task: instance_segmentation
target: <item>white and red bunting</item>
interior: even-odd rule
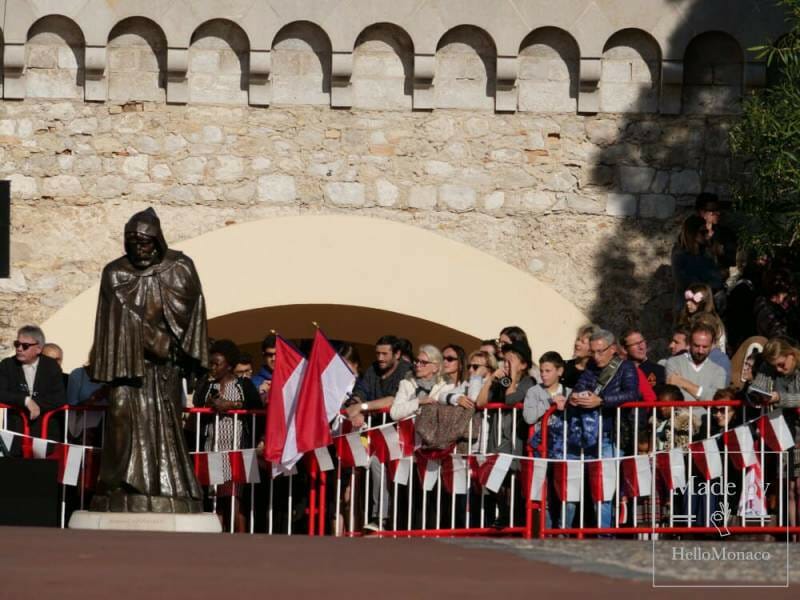
[[[771,450],[778,452],[783,452],[791,448],[795,445],[794,440],[783,415],[781,410],[776,410],[767,415],[760,417],[759,424],[759,428],[762,433],[764,441]]]
[[[668,491],[678,489],[682,489],[686,487],[686,470],[684,460],[684,450],[681,448],[675,448],[666,452],[657,453],[656,457],[658,474]]]
[[[383,464],[400,459],[403,455],[403,453],[398,432],[393,423],[368,431],[369,445],[369,451],[370,455],[374,456]]]
[[[722,463],[720,450],[716,438],[711,438],[689,444],[689,449],[693,462],[705,480],[709,480],[721,477],[722,473]]]
[[[617,461],[614,459],[602,459],[593,461],[588,463],[588,469],[589,487],[592,497],[595,502],[606,502],[612,500],[616,491]]]
[[[752,433],[748,425],[742,425],[732,430],[727,431],[723,433],[723,441],[735,467],[740,470],[748,468],[757,462]]]
[[[456,455],[450,455],[441,460],[441,471],[442,483],[449,494],[467,494],[468,472],[468,467],[467,460],[463,457]]]
[[[532,469],[531,484],[529,496],[531,501],[541,501],[544,496],[544,491],[546,483],[547,465],[547,461],[542,459],[534,458],[532,462]]]
[[[623,459],[621,465],[625,494],[630,497],[645,497],[651,495],[652,483],[652,475],[650,457],[646,455],[639,455]]]
[[[559,500],[563,502],[579,502],[581,499],[581,480],[583,472],[583,465],[581,461],[566,460],[568,461],[557,461],[553,462],[553,478],[555,490]]]
[[[366,448],[362,442],[360,432],[351,432],[351,433],[335,438],[334,442],[339,459],[343,467],[347,468],[358,467],[366,467],[369,463],[369,455]]]
[[[234,483],[247,484],[260,483],[260,478],[255,449],[243,449],[243,450],[223,452],[206,452],[194,454],[195,466],[195,471],[198,481],[202,485],[220,485],[230,481]]]

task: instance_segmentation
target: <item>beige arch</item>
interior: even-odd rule
[[[333,304],[380,309],[431,321],[479,338],[493,337],[505,325],[519,325],[530,334],[534,351],[557,350],[570,357],[574,332],[587,319],[576,307],[551,288],[523,272],[479,250],[417,227],[379,219],[338,215],[274,218],[226,227],[174,245],[195,260],[207,300],[209,318],[265,307],[305,304]],[[65,370],[81,365],[90,348],[98,290],[97,284],[74,299],[42,325],[49,339],[58,340],[65,350]],[[253,265],[271,265],[257,275],[231,272],[232,253],[253,258]]]

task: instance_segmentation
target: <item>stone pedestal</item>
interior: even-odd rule
[[[166,513],[125,513],[77,511],[72,514],[68,525],[70,529],[134,531],[190,532],[205,533],[220,533],[222,529],[220,521],[217,515],[213,513],[178,514]]]

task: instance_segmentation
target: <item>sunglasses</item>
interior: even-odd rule
[[[476,364],[469,364],[468,367],[471,370],[478,370],[486,365]]]
[[[443,356],[443,360],[446,362],[453,362],[458,360],[458,357],[452,356]]]
[[[38,342],[30,343],[20,342],[19,340],[15,340],[13,343],[14,348],[17,349],[21,348],[25,351],[26,351],[30,348],[38,345]]]

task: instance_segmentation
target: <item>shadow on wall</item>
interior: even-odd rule
[[[731,197],[730,178],[732,167],[726,135],[741,107],[745,52],[731,36],[719,32],[703,33],[692,39],[685,51],[681,106],[677,115],[659,113],[660,104],[666,101],[660,93],[661,59],[658,43],[645,32],[631,29],[617,32],[604,47],[602,75],[598,90],[601,112],[586,122],[587,135],[600,149],[592,158],[588,184],[607,192],[607,214],[623,217],[607,230],[595,232],[604,239],[598,252],[592,257],[594,269],[600,276],[593,302],[587,312],[592,321],[619,333],[628,326],[638,326],[650,341],[653,356],[666,355],[666,344],[673,321],[675,292],[670,263],[672,245],[686,216],[693,211],[695,195],[703,191],[718,193],[723,200]],[[683,31],[674,31],[671,39],[683,38]],[[691,14],[687,14],[684,23],[692,23]]]

